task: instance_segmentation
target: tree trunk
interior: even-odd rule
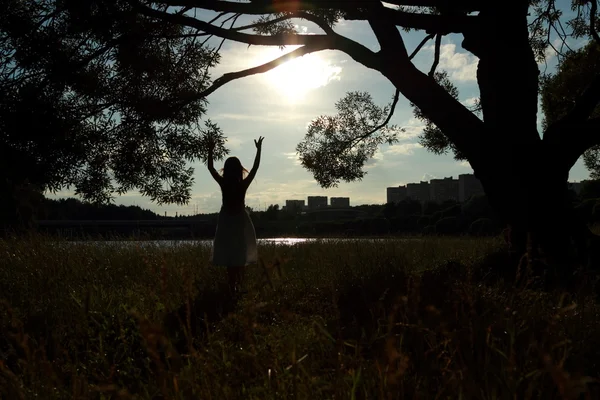
[[[475,173],[481,180],[490,203],[509,228],[509,251],[513,254],[515,273],[518,266],[526,265],[534,269],[533,274],[550,274],[555,279],[563,282],[573,277],[573,273],[580,268],[593,269],[600,267],[597,260],[598,236],[592,234],[584,222],[577,217],[569,198],[567,185],[568,171],[562,171],[558,162],[546,161],[534,154],[544,154],[540,148],[527,159],[522,159],[518,163],[514,158],[506,161],[513,164],[508,168],[499,168],[498,161],[491,158],[486,168],[482,168]]]
[[[31,185],[26,183],[16,184],[5,178],[0,193],[0,237],[5,236],[22,233],[27,231],[32,228],[33,223],[37,209],[40,205],[43,198],[41,191],[36,189]]]
[[[470,161],[476,175],[481,181],[492,206],[510,228],[510,250],[515,256],[516,261],[545,271],[554,270],[564,277],[572,273],[576,267],[587,264],[584,260],[589,254],[587,243],[591,235],[584,222],[577,220],[567,195],[568,163],[563,162],[564,149],[554,147],[540,137],[537,127],[538,83],[539,70],[529,43],[526,2],[518,11],[507,13],[508,8],[502,3],[490,2],[487,8],[480,13],[483,22],[479,30],[465,35],[463,47],[468,48],[480,58],[477,74],[485,128],[481,133],[485,157]],[[502,28],[508,24],[516,28],[507,31]]]

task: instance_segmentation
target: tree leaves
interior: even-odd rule
[[[398,134],[404,130],[395,126],[381,125],[386,121],[391,110],[391,104],[382,108],[377,106],[368,92],[348,92],[346,96],[337,102],[335,106],[338,112],[336,116],[321,116],[312,121],[303,141],[299,143],[296,149],[300,156],[301,164],[312,173],[319,184],[325,188],[336,187],[340,181],[348,182],[362,179],[366,173],[363,168],[366,162],[373,157],[379,146],[384,143],[393,144],[398,141]]]
[[[225,146],[226,139],[220,127],[219,127],[209,119],[204,124],[204,128],[198,126],[198,131],[200,132],[199,145],[199,158],[205,165],[208,161],[209,148],[213,147],[213,154],[214,160],[222,160],[229,154],[229,150]]]
[[[209,120],[199,132],[196,123],[206,111],[206,100],[195,95],[210,85],[209,69],[219,62],[218,53],[198,40],[195,30],[146,18],[133,11],[126,1],[95,0],[88,2],[69,0],[33,0],[25,2],[10,0],[0,21],[0,123],[1,181],[17,183],[27,181],[44,190],[54,191],[71,187],[85,200],[106,203],[116,194],[137,190],[159,203],[185,203],[190,197],[194,174],[188,163],[207,153],[201,137],[210,130],[221,142],[217,149],[217,156],[225,154],[222,133]]]
[[[414,116],[425,123],[424,129],[420,136],[420,143],[423,147],[437,155],[446,154],[452,152],[456,160],[465,160],[466,158],[437,126],[434,125],[418,107],[411,103]],[[459,92],[456,86],[450,80],[446,71],[439,71],[434,74],[434,79],[457,100],[459,96]],[[478,113],[479,105],[477,101],[471,110]]]
[[[588,45],[576,51],[569,51],[561,61],[555,74],[544,76],[541,82],[541,105],[544,115],[542,125],[545,130],[566,115],[573,107],[577,98],[581,95],[594,77],[600,75],[600,46],[594,42],[590,42]],[[594,146],[586,151],[583,156],[584,164],[589,171],[592,178],[596,179],[600,178],[600,146]],[[600,106],[597,106],[591,117],[600,117]]]

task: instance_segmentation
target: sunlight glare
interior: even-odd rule
[[[304,99],[308,92],[326,85],[333,80],[340,80],[340,76],[342,68],[338,66],[330,64],[317,54],[308,54],[302,57],[297,58],[287,62],[264,74],[263,77],[267,83],[285,97],[288,102],[295,103]],[[257,62],[263,63],[274,59],[284,54],[279,51],[266,51]]]

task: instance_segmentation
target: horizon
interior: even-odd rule
[[[352,204],[352,198],[349,196],[341,194],[332,196],[309,194],[305,194],[294,198],[285,199],[282,203],[258,204],[256,209],[246,203],[246,207],[250,207],[253,211],[264,212],[270,205],[278,206],[281,211],[286,205],[286,201],[302,201],[307,202],[309,197],[319,197],[324,196],[329,201],[334,198],[341,198],[348,199],[350,203],[348,207],[375,206],[383,206],[387,204],[387,198],[382,203],[372,203]],[[159,211],[150,208],[146,208],[138,204],[125,204],[111,203],[111,205],[140,207],[142,210],[154,212],[156,215],[164,217],[189,216],[201,215],[218,214],[219,210],[199,212],[196,208],[196,204],[190,204],[193,211],[189,214],[182,214],[177,211],[173,214],[165,214],[165,210]],[[386,192],[388,188],[405,187],[409,184],[416,184],[425,182],[430,183],[431,179],[427,181],[413,182],[408,182],[403,185],[391,186],[384,188]],[[570,180],[566,183],[571,184],[582,183],[588,179],[582,180]],[[80,200],[78,197],[73,196],[69,197],[54,197],[53,200],[72,198]],[[431,178],[434,179],[442,179],[450,177],[444,177],[440,178]],[[431,200],[434,203],[441,204],[441,203]],[[327,207],[332,207],[331,204],[327,204]],[[466,175],[474,175],[471,173],[466,173]],[[306,203],[304,207],[308,207]]]
[[[344,53],[332,51],[321,51],[290,61],[266,73],[247,77],[227,84],[208,97],[208,110],[203,119],[210,119],[221,127],[227,139],[226,145],[230,150],[229,156],[238,156],[246,166],[252,164],[255,152],[253,140],[261,136],[265,137],[260,169],[246,196],[246,204],[254,209],[266,204],[285,204],[285,199],[294,199],[306,195],[324,195],[328,197],[349,197],[357,204],[385,204],[385,188],[416,182],[474,172],[468,163],[456,161],[450,154],[436,155],[426,150],[420,145],[418,137],[425,124],[414,118],[409,102],[401,95],[390,123],[405,129],[396,145],[381,145],[379,151],[365,165],[367,175],[360,181],[349,183],[341,182],[337,188],[321,189],[310,173],[301,166],[294,148],[303,138],[310,121],[318,116],[335,114],[335,103],[350,91],[368,91],[379,106],[390,103],[395,89],[383,76],[357,63]],[[189,204],[182,206],[171,204],[159,205],[133,191],[113,198],[114,204],[136,205],[162,215],[165,211],[170,215],[180,214],[187,215],[197,208],[200,213],[218,212],[221,204],[221,195],[218,185],[213,181],[204,164],[198,161],[190,164],[195,170],[195,179]],[[461,103],[472,104],[479,95],[476,79],[477,57],[462,50],[462,35],[449,35],[443,38],[438,71],[445,70],[459,90]],[[250,46],[226,41],[221,50],[222,61],[211,73],[213,80],[225,73],[259,65],[295,49],[292,45],[283,51],[272,47]],[[361,43],[371,49],[380,48],[367,23],[342,21],[334,28],[337,32]],[[428,70],[433,59],[433,45],[429,42],[414,59],[415,66],[424,71]],[[569,182],[586,180],[589,175],[580,158],[569,173]],[[416,47],[426,34],[418,32],[402,33],[409,51]],[[546,63],[539,64],[541,71],[552,72],[556,66],[556,55],[548,48]],[[304,33],[314,33],[319,30],[309,22],[300,20],[296,23]],[[63,189],[55,194],[45,193],[50,198],[76,197],[73,190]],[[538,131],[541,132],[542,112],[538,103]],[[580,48],[586,41],[569,42],[572,48]],[[217,161],[214,166],[219,169],[224,161]]]

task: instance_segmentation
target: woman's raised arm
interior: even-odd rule
[[[244,182],[245,182],[247,186],[249,186],[253,180],[256,174],[260,164],[262,142],[265,138],[261,136],[258,140],[254,140],[256,148],[257,149],[255,158],[253,166],[247,177],[245,178]]]
[[[208,160],[207,164],[209,171],[211,174],[213,178],[217,183],[221,184],[222,179],[223,179],[221,175],[218,174],[214,167],[213,157],[214,149],[214,145],[213,143],[209,149]]]

